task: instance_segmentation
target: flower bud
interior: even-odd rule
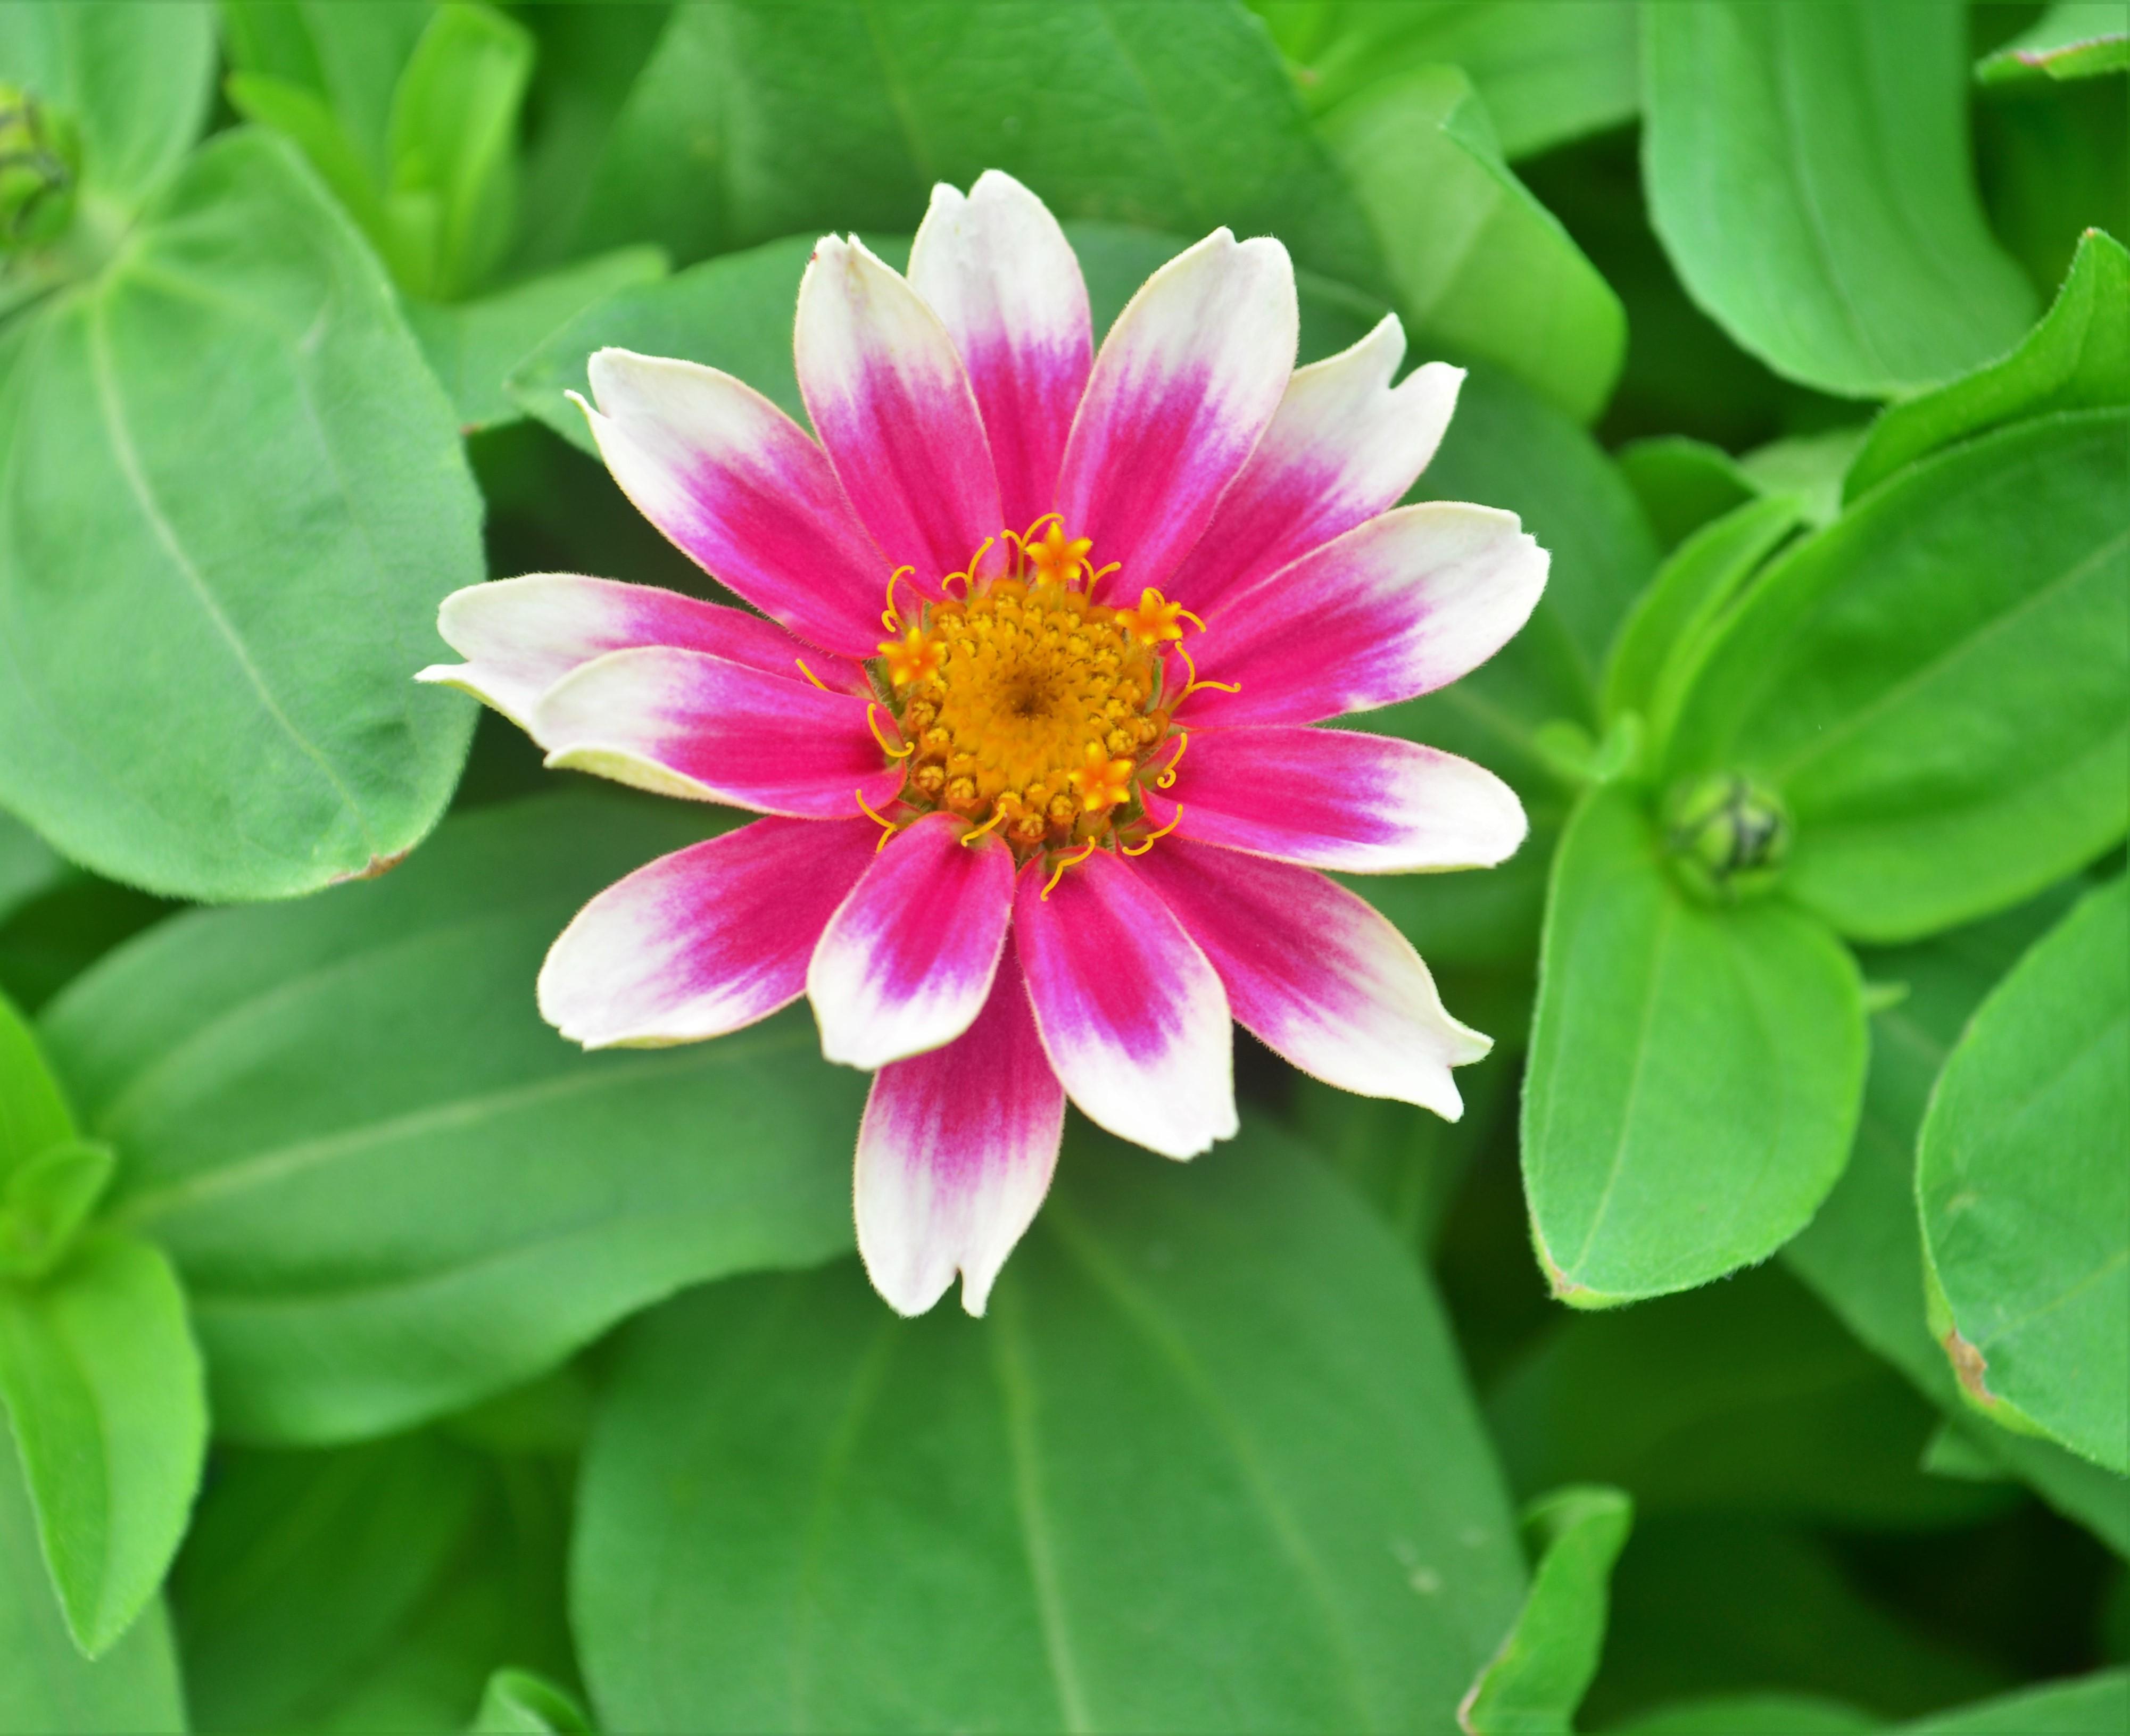
[[[1789,818],[1779,795],[1765,785],[1740,773],[1710,773],[1674,787],[1664,808],[1665,845],[1675,870],[1691,891],[1710,902],[1728,903],[1767,891],[1779,877],[1792,836]]]
[[[48,108],[26,92],[12,85],[0,84],[0,253],[26,249],[55,240],[66,227],[74,212],[79,165],[79,135],[70,117]]]

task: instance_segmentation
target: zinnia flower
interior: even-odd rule
[[[618,484],[666,537],[762,615],[598,578],[542,574],[461,590],[442,605],[440,632],[469,661],[422,675],[469,690],[523,727],[557,765],[767,816],[653,862],[594,898],[555,942],[537,982],[543,1015],[586,1047],[686,1042],[735,1031],[807,994],[829,1060],[876,1071],[856,1147],[857,1240],[874,1285],[902,1313],[929,1309],[959,1271],[974,1314],[1048,1189],[1068,1096],[1095,1123],[1172,1158],[1187,1158],[1235,1132],[1231,1018],[1302,1070],[1347,1090],[1459,1114],[1452,1072],[1490,1044],[1449,1016],[1414,947],[1369,904],[1318,870],[1398,873],[1496,864],[1521,842],[1526,820],[1513,792],[1479,765],[1407,742],[1312,725],[1440,688],[1492,655],[1529,616],[1548,560],[1511,514],[1469,504],[1396,505],[1440,441],[1463,374],[1435,363],[1392,385],[1405,343],[1394,317],[1344,353],[1297,371],[1297,297],[1285,249],[1220,229],[1154,273],[1094,355],[1088,300],[1073,251],[1047,207],[1012,178],[991,171],[967,194],[937,187],[902,277],[852,239],[819,242],[797,298],[795,368],[818,442],[747,384],[710,368],[605,349],[590,358],[590,426]]]

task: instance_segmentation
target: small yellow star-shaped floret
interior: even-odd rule
[[[913,627],[899,640],[883,641],[878,646],[893,686],[899,689],[933,678],[938,671],[945,657],[943,646],[928,637],[920,627]]]

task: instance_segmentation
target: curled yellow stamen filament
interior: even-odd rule
[[[876,854],[884,849],[886,843],[895,834],[897,828],[893,822],[875,811],[867,801],[861,785],[853,791],[858,807],[867,817],[882,827],[881,835],[876,846]]]
[[[965,833],[959,841],[965,847],[972,846],[1009,818],[1008,811],[1004,805],[995,805],[992,817],[980,826]]]
[[[1123,563],[1120,561],[1113,561],[1091,574],[1086,582],[1086,590],[1091,596],[1100,582],[1110,574],[1120,569]]]
[[[1192,658],[1179,642],[1175,647],[1177,654],[1185,662],[1191,680],[1176,698],[1178,703],[1192,693],[1202,689],[1220,691],[1232,694],[1239,692],[1239,684],[1199,679]]]
[[[901,632],[905,628],[905,623],[895,603],[894,594],[895,584],[902,575],[915,571],[914,565],[906,565],[895,569],[891,572],[886,588],[886,607],[881,618],[885,628],[891,632]]]
[[[1175,780],[1176,770],[1187,749],[1189,733],[1187,730],[1177,730],[1179,746],[1176,755],[1168,761],[1156,781],[1156,788],[1166,789],[1172,785]]]
[[[1053,870],[1040,895],[1040,901],[1046,902],[1067,868],[1083,861],[1096,850],[1098,843],[1090,839],[1078,851],[1069,856],[1058,858],[1054,865]]]
[[[1189,621],[1201,632],[1206,631],[1206,624],[1200,617],[1192,611],[1178,607],[1176,612],[1179,618]]]
[[[803,658],[795,658],[795,662],[809,680],[819,689],[824,692],[831,691],[810,670],[805,663]]]
[[[1135,845],[1126,844],[1120,847],[1125,854],[1134,856],[1143,856],[1161,838],[1173,832],[1180,822],[1184,806],[1179,803],[1174,805],[1174,810],[1169,821],[1156,831],[1149,834]]]
[[[905,743],[899,748],[891,745],[881,728],[876,713],[880,708],[877,701],[869,703],[867,714],[869,726],[883,752],[891,758],[900,760],[906,758],[915,751],[915,743]]]

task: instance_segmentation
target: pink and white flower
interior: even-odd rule
[[[1314,725],[1440,688],[1496,652],[1534,608],[1549,561],[1512,514],[1469,504],[1397,505],[1441,439],[1463,375],[1433,363],[1392,385],[1405,342],[1393,317],[1346,352],[1297,371],[1295,279],[1281,244],[1216,231],[1153,274],[1096,352],[1078,263],[1052,213],[1020,183],[991,171],[967,193],[938,187],[903,277],[852,239],[820,241],[798,293],[796,372],[818,441],[740,380],[705,367],[606,349],[590,358],[590,423],[614,479],[662,532],[761,616],[651,588],[552,574],[487,584],[447,599],[439,629],[467,661],[422,674],[468,689],[530,732],[550,763],[767,817],[650,864],[593,899],[554,944],[537,983],[542,1013],[587,1047],[687,1042],[734,1031],[806,994],[829,1059],[876,1071],[856,1150],[857,1239],[875,1285],[902,1313],[929,1309],[959,1272],[973,1314],[1048,1189],[1067,1099],[1111,1133],[1181,1159],[1235,1133],[1231,1020],[1305,1071],[1350,1090],[1460,1113],[1452,1072],[1490,1045],[1449,1015],[1420,956],[1373,907],[1319,871],[1424,872],[1498,863],[1526,829],[1516,796],[1483,768],[1406,742]]]

